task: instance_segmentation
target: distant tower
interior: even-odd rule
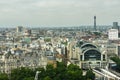
[[[120,39],[120,25],[119,27],[118,22],[113,22],[113,27],[111,28],[116,29],[118,30],[118,36]]]
[[[96,28],[96,16],[94,16],[94,30],[98,30]]]
[[[118,29],[119,30],[118,22],[113,22],[113,29]]]
[[[23,32],[24,29],[23,26],[17,26],[17,30],[16,28],[17,32]]]

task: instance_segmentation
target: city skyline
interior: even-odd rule
[[[0,25],[9,25],[20,26],[18,25],[33,26],[39,25],[44,26],[72,26],[89,25],[93,25],[94,23],[93,19],[95,15],[96,17],[96,24],[99,25],[112,25],[113,22],[120,22],[120,17],[119,19],[120,13],[119,9],[120,7],[120,1],[118,0],[13,0],[9,1],[5,0],[4,1],[0,1]]]

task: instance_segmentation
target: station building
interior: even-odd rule
[[[98,49],[100,48],[95,45],[91,43],[90,43],[85,42],[81,44],[77,46],[78,45],[74,45],[70,48],[74,48],[75,49],[71,49],[69,53],[69,58],[73,63],[78,65],[82,68],[84,69],[93,68],[105,68],[105,67],[107,63],[107,55],[106,51],[102,50],[104,51],[100,51],[103,49]]]

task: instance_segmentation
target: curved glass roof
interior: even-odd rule
[[[82,45],[81,46],[80,48],[82,49],[85,48],[96,48],[98,47],[90,43],[86,43]]]
[[[88,50],[84,51],[84,59],[87,60],[93,60],[91,61],[97,60],[101,60],[101,52],[95,48],[90,48],[92,49],[86,49]]]
[[[90,49],[85,49],[87,50],[83,51],[84,54],[89,51],[93,51],[98,53],[102,53],[96,48],[88,48]]]

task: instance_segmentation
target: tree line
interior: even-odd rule
[[[120,72],[120,58],[116,56],[117,57],[111,57],[110,59],[116,63],[116,68],[114,69],[118,72]]]
[[[94,80],[95,78],[95,74],[91,71],[93,70],[87,70],[85,75],[83,75],[83,70],[79,68],[79,66],[72,64],[71,64],[67,66],[62,62],[57,62],[57,65],[55,66],[51,65],[47,65],[46,68],[40,68],[40,67],[35,69],[31,69],[26,67],[16,68],[18,69],[13,69],[10,74],[2,73],[0,73],[0,80],[34,80],[36,73],[36,71],[40,71],[40,73],[38,75],[38,80]]]

